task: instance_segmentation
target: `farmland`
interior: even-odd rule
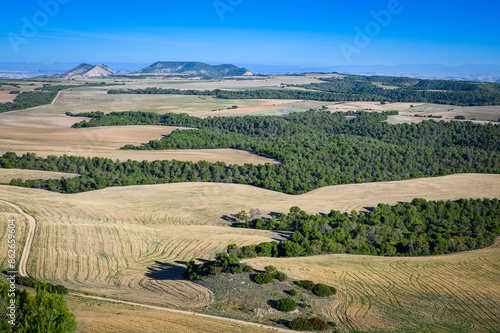
[[[337,286],[339,293],[330,310],[330,314],[341,324],[360,331],[409,332],[494,332],[500,324],[500,293],[498,289],[498,277],[500,273],[500,243],[498,239],[494,246],[485,249],[448,255],[412,258],[396,258],[342,255],[330,255],[302,258],[270,258],[252,259],[245,261],[253,266],[261,269],[267,265],[273,265],[287,274],[297,278],[308,279]]]
[[[430,200],[456,200],[462,198],[500,198],[500,174],[461,173],[444,176],[377,182],[316,187],[297,196],[243,184],[201,183],[195,182],[137,186],[123,186],[73,194],[65,194],[29,188],[0,185],[0,198],[17,206],[37,220],[37,226],[27,268],[30,276],[56,284],[62,284],[74,292],[163,307],[200,311],[216,303],[214,292],[181,276],[189,259],[209,260],[231,243],[242,246],[286,239],[291,233],[260,230],[231,228],[237,213],[243,210],[267,217],[297,206],[310,214],[371,209],[380,203],[395,204],[418,198]],[[339,102],[269,99],[217,99],[212,96],[106,94],[107,87],[79,87],[62,91],[53,103],[0,115],[0,154],[11,151],[21,154],[33,151],[39,157],[67,155],[141,161],[165,160],[223,162],[227,164],[271,164],[268,168],[281,166],[283,161],[258,155],[246,150],[230,149],[118,150],[125,145],[141,145],[153,140],[160,140],[188,127],[142,125],[69,128],[73,124],[89,118],[65,116],[64,112],[115,111],[140,111],[186,113],[199,119],[211,116],[278,115],[321,109],[332,111],[399,111],[399,115],[389,115],[388,123],[411,123],[426,120],[431,115],[449,121],[459,115],[477,123],[494,122],[500,118],[499,106],[454,106],[421,103]],[[295,258],[262,258],[245,260],[259,270],[272,264],[294,279],[309,279],[337,287],[340,293],[320,312],[326,314],[343,329],[376,332],[422,332],[493,332],[500,323],[500,296],[496,279],[500,273],[500,246],[498,242],[492,247],[477,251],[430,257],[382,257],[347,255],[330,255]],[[80,332],[136,331],[215,332],[245,332],[250,329],[242,323],[218,321],[214,325],[214,319],[69,295],[67,299],[71,310],[76,314]],[[143,89],[153,86],[163,88],[243,91],[254,89],[281,89],[279,85],[300,85],[322,82],[312,75],[242,80],[152,80],[128,79],[126,88]],[[0,182],[7,183],[13,178],[42,179],[79,176],[75,174],[36,170],[0,169]],[[18,241],[23,245],[27,230],[27,220],[10,206],[0,203],[0,217],[4,220],[13,217],[17,220]],[[0,223],[0,246],[5,247],[6,223]],[[6,269],[6,253],[0,252],[0,268]],[[25,91],[42,85],[38,82],[21,87]],[[268,331],[253,326],[252,331]],[[117,80],[104,79],[108,85]]]
[[[29,179],[57,179],[63,177],[76,177],[79,175],[77,174],[61,173],[57,172],[41,171],[30,170],[8,169],[0,169],[0,183],[9,183],[13,179],[19,179],[19,178],[24,180]]]
[[[300,196],[293,196],[241,185],[188,183],[116,188],[71,195],[58,194],[39,190],[0,186],[0,195],[4,200],[15,203],[36,218],[38,224],[31,256],[28,263],[28,271],[34,277],[54,283],[61,283],[69,288],[94,294],[161,305],[198,307],[209,304],[213,297],[210,291],[180,277],[183,270],[183,262],[193,258],[209,259],[233,242],[240,246],[281,239],[285,236],[268,231],[228,228],[224,216],[244,209],[257,208],[264,214],[274,211],[287,211],[291,206],[299,205],[310,213],[327,212],[331,209],[346,211],[374,206],[379,202],[393,203],[419,197],[430,199],[446,199],[464,197],[499,197],[500,177],[496,175],[456,175],[448,177],[420,179],[407,181],[326,187]]]
[[[182,150],[157,152],[123,151],[118,148],[130,143],[139,145],[153,139],[160,139],[178,129],[183,128],[168,126],[119,126],[95,128],[77,129],[69,128],[72,124],[86,118],[70,117],[64,115],[27,112],[23,111],[4,114],[0,118],[0,154],[7,152],[15,152],[19,154],[34,152],[40,157],[69,155],[87,157],[101,157],[124,161],[128,159],[142,161],[168,160],[172,159],[197,162],[203,160],[242,164],[248,163],[259,164],[270,163],[274,164],[278,161],[244,151],[231,149],[207,150]]]

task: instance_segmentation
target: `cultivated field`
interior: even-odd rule
[[[330,312],[333,319],[344,326],[362,331],[385,332],[496,332],[500,325],[500,239],[495,245],[486,249],[448,255],[409,258],[405,257],[397,258],[347,255],[330,255],[300,258],[262,258],[246,260],[250,265],[261,269],[267,265],[273,265],[287,274],[296,278],[307,279],[332,285],[338,288],[338,295],[332,303]]]
[[[11,169],[4,169],[0,168],[0,183],[9,183],[13,179],[20,179],[24,180],[35,179],[58,179],[62,177],[69,178],[80,176],[77,174],[56,172],[42,171],[31,170]]]
[[[12,207],[0,201],[0,248],[3,249],[2,254],[0,256],[0,269],[7,269],[9,265],[7,256],[8,244],[8,219],[15,219],[16,239],[16,270],[21,257],[22,251],[24,247],[28,229],[28,221],[17,211]]]
[[[62,114],[69,110],[75,113],[93,111],[113,112],[130,111],[138,111],[155,112],[163,114],[168,112],[173,113],[186,113],[193,116],[203,117],[212,116],[227,116],[245,114],[273,110],[277,110],[295,101],[291,100],[260,100],[254,99],[232,100],[222,100],[209,96],[170,95],[114,94],[109,95],[102,88],[98,88],[82,90],[77,89],[62,91],[54,104],[41,106],[30,109],[31,112],[38,112]],[[239,109],[231,109],[232,105],[237,105]],[[172,88],[179,88],[177,84]]]
[[[2,103],[13,102],[14,100],[17,96],[17,94],[10,94],[10,91],[4,91],[0,90],[0,103]]]
[[[61,156],[65,154],[86,157],[102,157],[124,161],[128,159],[142,161],[169,160],[173,159],[196,162],[202,160],[213,162],[220,161],[230,164],[243,164],[247,163],[260,164],[270,163],[275,164],[280,163],[273,159],[266,158],[249,152],[231,149],[147,151],[118,150],[126,144],[140,145],[154,139],[160,139],[175,130],[183,128],[164,126],[117,126],[71,129],[71,125],[86,118],[81,118],[55,114],[35,113],[22,111],[0,114],[0,154],[7,152],[15,152],[19,154],[34,152],[37,156],[44,157],[51,155]]]
[[[271,212],[286,212],[292,206],[298,205],[310,213],[328,212],[332,209],[347,211],[373,206],[380,202],[394,203],[420,197],[431,199],[446,199],[494,197],[500,198],[500,175],[482,175],[466,174],[435,178],[429,178],[397,182],[348,185],[324,188],[299,196],[287,195],[244,185],[189,183],[111,188],[98,191],[67,195],[40,190],[5,186],[0,186],[0,198],[17,205],[36,218],[38,222],[32,251],[28,263],[28,274],[40,279],[63,284],[72,289],[115,298],[161,305],[189,307],[199,307],[209,304],[214,297],[210,291],[181,278],[185,261],[193,258],[210,259],[229,244],[235,243],[240,246],[281,239],[283,235],[266,231],[230,228],[224,218],[243,209],[258,208],[264,214]]]

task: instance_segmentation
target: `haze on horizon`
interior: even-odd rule
[[[497,18],[500,4],[492,1],[442,1],[438,3],[427,0],[378,0],[342,1],[318,0],[313,4],[300,1],[289,1],[285,4],[275,1],[214,0],[181,2],[144,0],[140,2],[122,1],[30,0],[21,5],[11,2],[2,3],[2,19],[0,23],[0,61],[53,62],[111,62],[150,63],[161,60],[178,61],[200,61],[212,63],[232,63],[320,67],[324,66],[423,64],[462,65],[471,64],[500,66],[500,22]]]

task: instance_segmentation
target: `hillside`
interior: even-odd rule
[[[82,63],[78,66],[63,73],[52,76],[56,78],[77,79],[83,79],[104,78],[110,75],[115,74],[115,72],[105,65],[102,64],[98,65],[94,65]]]
[[[140,73],[147,73],[166,74],[170,73],[196,75],[205,75],[213,77],[226,77],[230,76],[253,75],[248,69],[238,67],[234,65],[226,64],[214,66],[199,62],[157,62],[137,72]]]

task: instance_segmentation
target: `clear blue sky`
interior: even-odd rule
[[[492,0],[459,1],[399,0],[319,0],[315,1],[251,0],[201,0],[169,1],[143,0],[139,1],[53,0],[2,1],[0,17],[0,61],[57,62],[122,62],[145,63],[163,60],[192,60],[219,63],[230,63],[307,66],[423,64],[428,63],[449,65],[476,64],[500,65],[500,3]],[[377,23],[371,13],[386,10],[392,2],[394,8],[390,18],[384,17],[383,24]],[[366,33],[367,23],[373,30],[368,40],[356,38],[357,30]],[[39,3],[52,4],[44,9]],[[38,31],[32,32],[33,25]]]

